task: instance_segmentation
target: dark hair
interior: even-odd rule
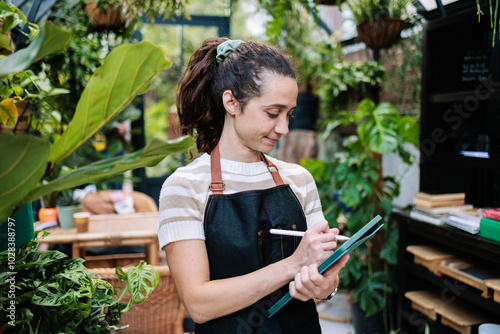
[[[223,60],[218,65],[216,61],[217,46],[229,38],[209,38],[202,45],[192,56],[186,69],[179,82],[176,98],[177,111],[179,116],[182,134],[197,135],[197,151],[210,153],[219,141],[224,123],[225,111],[222,100],[223,91],[230,90],[243,109],[250,99],[261,95],[261,87],[265,72],[270,72],[282,76],[296,79],[296,73],[291,61],[281,50],[263,43],[249,41],[240,45]]]

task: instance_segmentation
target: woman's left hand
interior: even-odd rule
[[[298,274],[296,274],[294,280],[290,282],[289,287],[290,295],[294,298],[298,299],[302,301],[306,301],[312,298],[325,298],[331,294],[338,285],[337,279],[340,269],[344,267],[349,258],[349,254],[346,254],[341,258],[331,267],[322,274],[319,273],[317,264],[312,264],[308,266],[303,266]]]

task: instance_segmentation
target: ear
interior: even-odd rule
[[[239,110],[239,103],[233,95],[231,90],[226,90],[223,94],[222,98],[223,100],[223,104],[226,111],[230,114],[234,116]]]

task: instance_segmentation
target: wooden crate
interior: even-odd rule
[[[445,261],[441,263],[439,270],[442,273],[470,286],[482,291],[482,297],[487,298],[493,298],[493,290],[486,285],[489,280],[500,281],[500,273],[490,270],[478,267],[471,263],[459,259],[455,260]]]
[[[420,290],[418,291],[409,291],[404,294],[406,298],[412,301],[411,307],[416,310],[425,315],[432,320],[437,320],[437,314],[435,309],[444,305],[445,303],[442,299],[438,291],[430,290]]]
[[[488,280],[486,281],[486,285],[488,288],[493,290],[493,300],[498,303],[500,303],[500,279],[496,279],[498,280]]]
[[[438,276],[441,276],[439,269],[442,262],[446,260],[450,260],[455,258],[455,255],[444,251],[434,247],[427,245],[410,245],[405,249],[414,255],[414,262],[426,268]]]
[[[441,323],[444,325],[452,328],[461,334],[471,334],[471,328],[476,325],[483,323],[491,322],[493,319],[486,316],[479,310],[470,305],[460,302],[455,302],[434,308],[436,312],[441,318]]]

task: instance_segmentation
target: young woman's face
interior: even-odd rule
[[[260,96],[252,98],[246,105],[243,110],[238,110],[234,116],[234,129],[237,142],[244,148],[258,153],[263,152],[267,153],[272,151],[280,138],[288,133],[288,127],[289,119],[296,106],[297,101],[298,89],[296,80],[294,79],[273,74],[269,74],[264,78]]]

